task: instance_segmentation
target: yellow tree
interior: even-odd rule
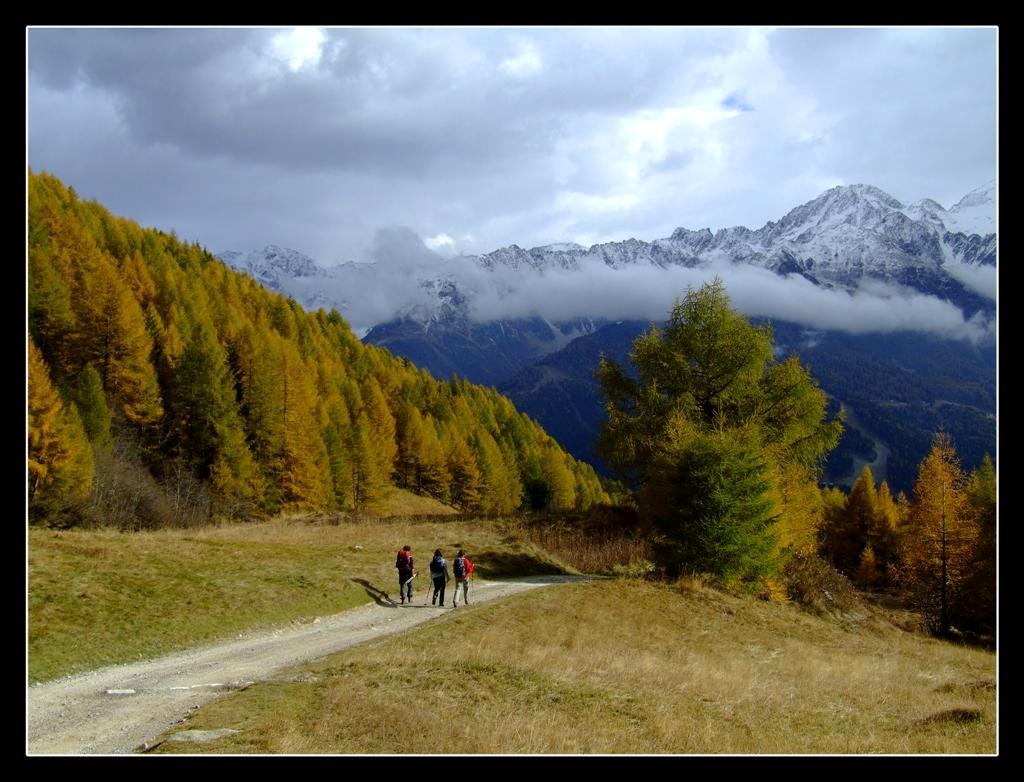
[[[365,413],[360,413],[351,429],[350,460],[352,501],[355,508],[361,510],[385,496],[387,492],[389,484],[378,456],[375,443],[371,434],[372,428]]]
[[[282,384],[279,395],[280,405],[279,411],[282,433],[278,451],[273,455],[274,472],[284,507],[299,509],[321,509],[328,506],[332,487],[327,454],[320,431],[316,414],[315,394],[310,380],[309,368],[299,355],[293,343],[282,341]]]
[[[807,480],[806,472],[799,465],[783,464],[773,467],[776,508],[780,515],[774,526],[777,537],[777,553],[794,552],[810,554],[815,552],[823,523],[824,503],[822,492],[815,482]]]
[[[521,502],[522,486],[517,477],[510,470],[499,445],[486,429],[481,428],[476,432],[472,443],[475,457],[480,469],[483,481],[483,487],[481,495],[481,505],[484,512],[494,514],[506,514],[518,508]]]
[[[873,525],[869,530],[869,542],[877,562],[879,578],[892,582],[898,559],[897,542],[898,529],[900,522],[900,510],[892,494],[887,482],[883,480],[877,492],[876,512]]]
[[[749,573],[762,572],[779,551],[766,548],[765,540],[779,541],[778,532],[766,528],[783,521],[788,539],[810,541],[818,525],[813,492],[796,491],[798,481],[816,484],[823,458],[837,442],[842,429],[841,418],[826,420],[826,396],[796,358],[776,362],[771,327],[753,325],[731,307],[722,282],[717,279],[677,301],[663,330],[654,326],[634,341],[631,354],[632,372],[605,358],[597,371],[608,417],[599,434],[597,449],[627,486],[635,488],[642,511],[673,544],[659,550],[668,571],[701,566],[750,567]],[[726,534],[733,502],[749,505],[733,539]],[[722,484],[722,475],[728,471],[750,495],[743,497]],[[767,558],[761,563],[736,552],[739,545],[749,545],[749,554]],[[703,529],[704,542],[697,546],[693,529]],[[724,547],[720,557],[710,549],[717,544]],[[679,471],[684,466],[695,471],[691,477]],[[695,556],[695,561],[683,562],[676,557]],[[698,474],[705,485],[696,486]],[[760,524],[764,535],[754,534]]]
[[[551,492],[550,507],[555,509],[564,510],[574,508],[576,501],[576,485],[575,476],[566,464],[565,455],[558,447],[553,444],[543,450],[540,459],[542,474]]]
[[[920,465],[908,519],[901,536],[902,559],[907,587],[924,610],[933,629],[946,634],[963,609],[961,601],[964,586],[970,574],[972,555],[977,536],[964,475],[950,437],[943,431],[935,436],[931,450]]]
[[[50,505],[83,497],[89,493],[92,487],[94,468],[92,453],[81,421],[73,405],[65,406],[58,391],[51,382],[48,369],[40,352],[29,336],[28,347],[28,484],[30,510],[45,516],[51,509]]]
[[[398,449],[395,470],[396,484],[404,488],[415,488],[417,470],[423,446],[424,432],[424,425],[422,417],[418,409],[408,402],[404,402],[401,407],[397,421],[397,441]]]
[[[333,502],[334,507],[345,509],[351,508],[353,504],[352,493],[351,444],[352,434],[351,419],[343,398],[339,394],[330,398],[327,403],[328,422],[324,427],[323,438],[327,453],[332,482]]]
[[[114,400],[120,403],[127,418],[134,423],[145,424],[156,422],[163,414],[156,374],[150,359],[153,345],[142,310],[130,290],[121,279],[119,274],[106,259],[99,258],[91,269],[83,269],[75,292],[78,309],[79,343],[79,359],[82,364],[92,362],[100,373],[106,390]]]
[[[483,480],[474,455],[466,441],[457,430],[451,430],[447,461],[448,470],[451,477],[450,501],[453,506],[464,511],[476,510],[480,505]]]
[[[826,531],[826,550],[832,562],[838,570],[851,577],[856,573],[865,547],[869,541],[869,531],[874,527],[877,508],[877,493],[872,472],[869,466],[865,466],[846,500],[842,511],[835,515]]]
[[[980,467],[971,474],[968,486],[968,496],[974,514],[977,531],[977,538],[975,547],[973,573],[966,588],[972,616],[972,625],[984,632],[992,632],[996,625],[997,548],[997,479],[995,467],[990,456],[986,454]]]
[[[379,468],[386,480],[390,480],[394,468],[398,450],[396,439],[396,422],[379,383],[373,376],[368,376],[361,386],[361,394],[364,404],[363,412],[365,413],[369,427],[368,434],[372,440],[376,449],[376,456],[379,462]]]
[[[432,415],[428,413],[423,420],[420,448],[416,461],[414,490],[418,493],[428,495],[443,501],[448,499],[447,487],[451,478],[448,468],[444,450],[437,432]]]

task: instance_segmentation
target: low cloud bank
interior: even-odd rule
[[[602,264],[589,265],[577,272],[561,271],[527,275],[498,272],[498,284],[477,291],[471,300],[471,316],[480,321],[536,315],[554,321],[583,317],[602,317],[610,319],[662,319],[678,297],[684,296],[688,286],[696,287],[716,277],[722,278],[733,306],[748,315],[797,322],[810,327],[858,334],[910,330],[979,342],[994,334],[994,323],[981,314],[966,320],[961,310],[951,303],[906,288],[870,283],[854,292],[822,288],[799,276],[781,277],[766,269],[723,263],[694,267],[639,267],[616,270]]]
[[[800,276],[782,277],[762,268],[722,261],[691,267],[634,266],[616,269],[594,260],[576,270],[482,269],[473,256],[443,257],[426,246],[420,237],[406,227],[380,230],[372,246],[373,264],[348,264],[330,269],[331,278],[297,278],[292,292],[313,306],[339,306],[357,333],[365,333],[371,326],[407,316],[426,321],[437,312],[439,287],[458,292],[468,317],[477,322],[538,316],[554,322],[583,318],[663,320],[678,296],[719,276],[734,306],[747,315],[795,322],[814,328],[860,334],[912,330],[975,342],[994,338],[995,320],[981,313],[967,320],[956,305],[911,289],[868,280],[855,292],[820,287]],[[995,269],[958,266],[954,276],[971,289],[995,299]]]

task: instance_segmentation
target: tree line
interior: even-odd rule
[[[521,507],[578,509],[609,500],[591,466],[572,459],[536,424],[495,391],[454,377],[442,382],[384,350],[361,344],[337,310],[306,313],[294,300],[266,290],[250,277],[232,270],[199,245],[112,215],[96,202],[81,199],[52,174],[28,172],[28,494],[30,521],[49,524],[115,523],[130,527],[254,517],[290,510],[361,510],[372,506],[398,485],[468,512],[506,513]]]
[[[996,522],[997,500],[995,465],[987,454],[977,469],[964,472],[950,435],[942,431],[935,436],[930,452],[920,463],[911,498],[901,492],[894,498],[885,480],[877,487],[870,467],[866,465],[848,496],[836,489],[825,489],[820,552],[842,573],[863,588],[889,592],[922,609],[933,631],[948,634],[952,627],[991,634],[996,628]]]

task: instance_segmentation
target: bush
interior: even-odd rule
[[[639,517],[634,509],[609,506],[598,506],[582,512],[551,513],[522,518],[518,522],[509,525],[509,531],[521,534],[535,544],[552,553],[572,568],[585,573],[606,573],[620,575],[640,575],[649,572],[653,557],[648,540],[643,534]]]
[[[812,554],[794,553],[790,557],[783,570],[783,579],[788,597],[801,606],[819,614],[833,613],[847,611],[859,604],[859,599],[854,588],[848,579],[820,557]]]
[[[127,454],[100,450],[96,455],[96,471],[89,513],[93,524],[131,530],[192,526],[208,523],[210,516],[210,494],[208,482],[198,481],[185,469],[175,465],[169,470],[167,483],[162,486],[141,462]]]

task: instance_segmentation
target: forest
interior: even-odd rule
[[[592,467],[567,455],[552,438],[496,391],[454,377],[444,382],[385,351],[359,342],[337,310],[306,313],[295,301],[262,288],[254,279],[229,269],[201,246],[112,215],[97,202],[82,199],[51,174],[28,172],[28,499],[30,523],[58,526],[109,525],[130,529],[203,524],[220,519],[253,519],[293,510],[370,510],[396,485],[432,497],[468,513],[506,513],[518,509],[582,509],[609,499]]]

